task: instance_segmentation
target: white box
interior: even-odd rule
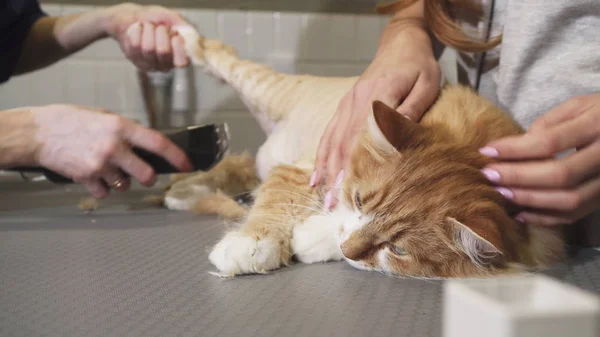
[[[596,337],[600,336],[600,301],[597,295],[542,275],[504,277],[482,280],[448,280],[445,285],[443,337],[541,337]]]

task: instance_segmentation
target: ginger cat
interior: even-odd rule
[[[218,41],[204,39],[189,25],[176,28],[184,39],[186,50],[193,63],[233,86],[269,137],[257,154],[255,166],[260,183],[254,192],[255,200],[250,210],[240,206],[231,199],[238,190],[217,194],[213,193],[228,184],[226,178],[213,185],[210,177],[214,172],[201,173],[175,181],[164,197],[167,208],[220,214],[229,217],[242,216],[238,227],[227,232],[209,254],[210,261],[223,276],[268,272],[289,265],[295,260],[305,263],[345,260],[357,268],[398,276],[429,277],[481,277],[546,266],[564,258],[564,245],[560,229],[520,224],[510,216],[518,210],[499,194],[479,171],[491,160],[479,154],[478,149],[492,139],[524,131],[499,109],[467,88],[447,85],[420,123],[411,122],[381,102],[374,102],[361,140],[352,152],[351,167],[341,183],[338,206],[331,213],[323,209],[324,187],[310,188],[309,182],[318,143],[328,121],[332,117],[341,98],[354,84],[357,77],[337,78],[281,74],[265,66],[239,59],[233,50]],[[234,155],[224,159],[224,165],[237,160]],[[229,170],[231,178],[240,174],[234,170]]]

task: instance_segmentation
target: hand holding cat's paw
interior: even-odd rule
[[[270,239],[257,239],[237,231],[233,231],[226,234],[220,242],[214,247],[209,255],[209,261],[220,271],[219,275],[232,276],[247,274],[262,274],[280,267],[283,265],[280,252],[281,248],[277,243]]]
[[[504,138],[493,142],[480,150],[483,154],[500,160],[500,162],[488,166],[482,171],[490,181],[499,185],[498,191],[516,203],[532,209],[517,215],[519,219],[529,223],[551,225],[572,223],[586,216],[597,209],[600,198],[600,128],[598,127],[600,119],[600,93],[571,99],[539,118],[525,135]],[[554,158],[559,153],[574,149],[578,150],[560,158]]]
[[[142,6],[135,4],[121,4],[107,8],[104,12],[106,30],[109,36],[117,40],[126,55],[138,68],[148,71],[166,71],[176,67],[182,67],[187,65],[189,61],[184,48],[183,40],[171,28],[176,25],[187,25],[186,21],[177,12],[158,6]]]

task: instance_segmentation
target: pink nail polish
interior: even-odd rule
[[[309,185],[310,187],[314,187],[316,183],[317,177],[317,172],[315,172],[317,171],[313,172],[311,176]]]
[[[497,191],[501,194],[507,199],[513,199],[514,197],[514,196],[513,192],[509,189],[502,187],[497,187],[496,190]]]
[[[480,149],[479,148],[479,152],[484,155],[490,157],[494,158],[499,156],[499,155],[498,151],[494,148],[490,147],[484,147]]]
[[[515,219],[520,222],[520,223],[525,224],[525,220],[520,216],[516,216]]]
[[[331,192],[328,192],[325,197],[324,204],[324,208],[327,210],[329,210],[331,206],[333,197]]]
[[[341,170],[338,174],[336,178],[335,185],[336,190],[341,184],[343,180],[344,174],[344,170]]]
[[[491,181],[496,183],[499,182],[501,177],[500,176],[499,172],[495,170],[487,168],[486,168],[482,170],[481,171],[487,179]]]

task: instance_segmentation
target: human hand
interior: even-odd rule
[[[184,152],[162,134],[119,116],[100,109],[69,105],[53,105],[31,108],[36,131],[35,136],[36,147],[35,154],[37,164],[54,171],[84,185],[93,196],[99,198],[107,197],[110,187],[120,191],[126,191],[130,185],[129,175],[145,186],[151,186],[155,183],[156,175],[153,168],[133,153],[130,147],[135,146],[162,156],[175,167],[182,171],[190,171],[192,166]]]
[[[598,209],[600,198],[600,93],[572,98],[537,119],[525,135],[507,137],[493,142],[479,151],[490,157],[498,158],[500,162],[489,165],[483,172],[491,181],[501,186],[497,188],[505,197],[528,209],[517,215],[517,219],[527,223],[546,225],[556,225],[573,223]],[[577,151],[559,159],[554,156],[564,151],[573,149]]]
[[[176,67],[186,67],[189,61],[183,46],[183,41],[171,28],[175,25],[188,24],[182,16],[176,12],[159,6],[142,6],[135,4],[126,3],[106,8],[104,13],[106,33],[118,41],[127,58],[139,68],[148,71],[166,71]]]
[[[415,121],[420,120],[421,116],[432,104],[439,93],[441,73],[439,65],[434,57],[430,38],[421,27],[408,27],[399,32],[393,42],[380,49],[373,61],[354,86],[341,100],[334,116],[329,123],[320,141],[313,175],[311,179],[311,187],[324,181],[327,187],[338,188],[334,184],[342,181],[344,170],[349,167],[350,153],[364,126],[374,100],[379,100],[395,108],[400,113]],[[329,191],[324,202],[328,210],[336,205],[333,194]]]

